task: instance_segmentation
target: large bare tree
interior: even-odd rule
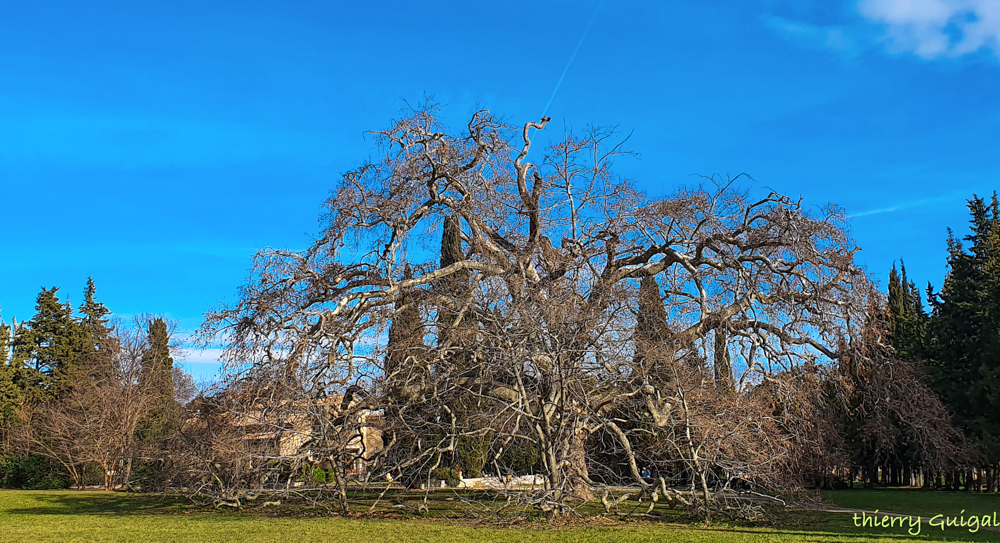
[[[227,365],[244,380],[287,383],[305,397],[338,396],[343,406],[385,414],[385,449],[371,459],[377,474],[414,481],[462,456],[463,443],[476,443],[486,469],[501,477],[536,465],[544,481],[537,490],[519,493],[534,506],[556,515],[614,482],[635,485],[643,494],[675,500],[709,512],[715,502],[713,492],[754,484],[764,473],[739,467],[781,464],[791,442],[786,427],[772,421],[758,390],[783,390],[811,367],[837,360],[854,339],[872,285],[852,260],[857,249],[848,236],[844,212],[834,207],[805,209],[799,201],[773,193],[755,197],[718,178],[658,199],[647,197],[612,171],[614,159],[627,153],[611,129],[593,128],[555,141],[532,163],[532,142],[549,118],[512,128],[486,111],[475,112],[462,133],[452,134],[436,119],[434,107],[424,104],[375,134],[381,155],[344,175],[328,198],[322,235],[305,251],[263,249],[237,303],[208,314],[203,337],[225,339]],[[682,495],[642,464],[678,460],[693,492]],[[655,311],[639,311],[643,279],[647,297],[655,288]],[[766,442],[770,462],[750,455],[746,447]],[[438,257],[442,234],[460,256]],[[328,420],[349,425],[356,419],[335,414]]]

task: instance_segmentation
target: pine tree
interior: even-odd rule
[[[114,371],[114,354],[118,347],[117,342],[113,334],[113,328],[108,325],[111,312],[101,303],[96,301],[96,287],[92,278],[88,278],[87,285],[84,292],[84,301],[78,309],[81,314],[80,323],[87,333],[88,338],[83,355],[83,363],[89,373],[96,374]]]
[[[112,331],[108,324],[108,318],[111,313],[102,303],[96,301],[95,297],[96,293],[96,288],[92,277],[88,279],[84,294],[84,301],[79,310],[82,315],[82,323],[89,329],[96,340],[104,339]]]
[[[54,398],[62,396],[72,389],[74,380],[80,378],[84,354],[87,350],[89,335],[86,329],[74,319],[72,307],[68,303],[62,304],[57,296],[58,288],[42,289],[37,298],[36,314],[16,330],[13,351],[14,363],[18,368],[20,385],[29,398]]]
[[[11,338],[11,328],[0,320],[0,437],[4,428],[15,421],[22,399],[21,391],[17,384],[16,372],[10,356]]]
[[[166,323],[161,317],[148,321],[147,347],[141,358],[140,386],[145,394],[155,399],[149,412],[140,425],[139,435],[148,442],[156,441],[165,437],[172,431],[174,419],[178,405],[174,397],[173,372],[174,362],[170,353],[170,334]]]

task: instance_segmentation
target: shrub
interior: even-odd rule
[[[445,480],[447,485],[450,487],[458,487],[461,482],[458,472],[452,468],[448,467],[436,468],[432,473],[432,477],[437,480]]]
[[[34,490],[67,489],[71,484],[71,480],[62,467],[56,462],[38,455],[30,455],[26,456],[6,456],[0,457],[0,488]]]
[[[144,492],[159,492],[163,491],[167,488],[169,477],[169,471],[163,461],[156,460],[154,461],[137,461],[133,463],[128,483],[129,485],[140,488]]]

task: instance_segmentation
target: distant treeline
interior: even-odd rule
[[[952,488],[982,486],[990,491],[997,491],[1000,456],[1000,205],[995,194],[988,201],[975,195],[968,203],[971,218],[970,233],[959,240],[949,228],[947,240],[948,247],[947,274],[940,290],[928,283],[925,293],[930,312],[925,311],[920,290],[908,276],[901,261],[899,270],[894,266],[889,275],[888,294],[892,345],[898,358],[917,364],[925,379],[947,408],[954,424],[966,437],[968,447],[962,468],[938,474],[924,482]],[[914,471],[914,457],[922,444],[900,433],[889,454],[869,455],[861,446],[856,453],[866,481],[890,484],[908,483]]]
[[[0,488],[46,489],[99,484],[110,489],[128,482],[136,476],[148,476],[156,464],[145,460],[155,457],[155,444],[174,430],[181,403],[188,400],[196,393],[192,377],[175,366],[171,354],[171,331],[166,319],[146,315],[123,323],[97,300],[94,280],[88,279],[82,304],[75,310],[69,303],[60,301],[57,288],[42,289],[37,298],[35,315],[24,323],[0,324]]]

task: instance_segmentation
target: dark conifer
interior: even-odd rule
[[[437,309],[438,347],[447,349],[442,358],[446,361],[442,368],[447,367],[472,378],[475,372],[473,358],[475,330],[470,302],[470,271],[465,269],[460,269],[438,280],[434,289],[438,299]],[[445,218],[441,246],[440,267],[443,268],[467,260],[462,248],[460,219],[455,215]]]
[[[22,395],[17,383],[15,368],[10,357],[11,337],[11,328],[0,320],[0,437],[3,433],[3,428],[14,421],[21,402]]]
[[[664,308],[659,285],[654,276],[646,276],[641,279],[638,292],[635,338],[635,368],[646,378],[664,379],[667,375],[666,366],[673,355],[670,342],[671,336],[667,321],[667,314]]]
[[[394,442],[398,445],[390,454],[396,455],[393,461],[403,461],[412,450],[420,447],[420,438],[410,425],[398,423],[406,417],[413,417],[419,421],[420,417],[416,409],[406,409],[407,399],[404,391],[407,386],[415,384],[419,385],[425,376],[426,348],[424,341],[424,328],[419,307],[419,298],[411,291],[405,288],[396,300],[392,320],[389,331],[384,365],[386,410],[387,420],[397,422],[384,428],[385,440]],[[414,470],[406,473],[400,483],[412,488],[421,474]],[[402,280],[412,279],[412,270],[408,264],[404,269]]]
[[[173,428],[173,423],[178,405],[175,399],[173,380],[173,370],[174,362],[170,353],[170,336],[167,324],[162,318],[154,318],[148,322],[147,347],[141,358],[140,384],[145,394],[153,398],[152,407],[140,426],[141,437],[147,441],[155,441],[167,436]]]
[[[103,303],[97,302],[95,298],[96,292],[95,284],[92,277],[87,279],[87,284],[84,294],[84,301],[79,310],[82,315],[82,321],[85,326],[93,332],[98,339],[109,333],[111,329],[108,325],[108,318],[111,313]]]
[[[920,299],[920,294],[915,284],[907,278],[905,266],[901,261],[900,274],[894,265],[889,274],[888,297],[888,306],[890,314],[890,328],[891,342],[898,357],[903,360],[912,361],[920,360],[925,356],[926,340],[927,316],[923,309]]]
[[[391,376],[395,380],[406,380],[414,362],[420,360],[425,349],[423,338],[424,334],[423,325],[416,297],[410,292],[404,291],[395,303],[395,310],[388,336],[385,370],[387,376]],[[402,280],[412,279],[412,270],[408,264],[404,269]]]
[[[92,278],[88,278],[87,285],[84,292],[84,301],[78,309],[81,315],[80,324],[89,336],[83,355],[83,363],[90,375],[103,374],[114,371],[114,354],[118,347],[112,329],[109,325],[109,317],[111,313],[104,305],[96,300],[96,288]]]
[[[948,246],[948,272],[940,292],[935,292],[929,286],[928,293],[932,309],[928,350],[930,361],[928,369],[935,390],[953,413],[955,422],[980,446],[990,462],[1000,461],[1000,380],[1000,208],[995,193],[990,202],[975,196],[969,202],[971,234],[964,239],[969,245],[968,251],[949,231]]]
[[[660,288],[654,276],[646,276],[641,279],[638,294],[637,316],[635,333],[636,341],[636,359],[641,361],[648,350],[658,348],[664,339],[663,333],[667,320],[667,316],[660,297]]]
[[[470,275],[468,270],[463,269],[449,275],[440,280],[438,289],[442,300],[438,315],[439,325],[442,329],[439,339],[439,344],[449,339],[458,340],[448,336],[448,330],[455,326],[462,309],[466,302],[469,291],[469,283]],[[453,216],[445,218],[441,246],[440,268],[443,268],[465,260],[465,256],[462,249],[461,229],[459,219]]]
[[[74,380],[80,378],[83,356],[87,349],[89,335],[86,329],[74,319],[72,307],[67,303],[61,303],[57,296],[58,288],[42,289],[37,298],[36,314],[16,330],[14,340],[13,353],[16,365],[20,366],[22,379],[21,386],[30,397],[45,398],[59,397],[72,389]]]

